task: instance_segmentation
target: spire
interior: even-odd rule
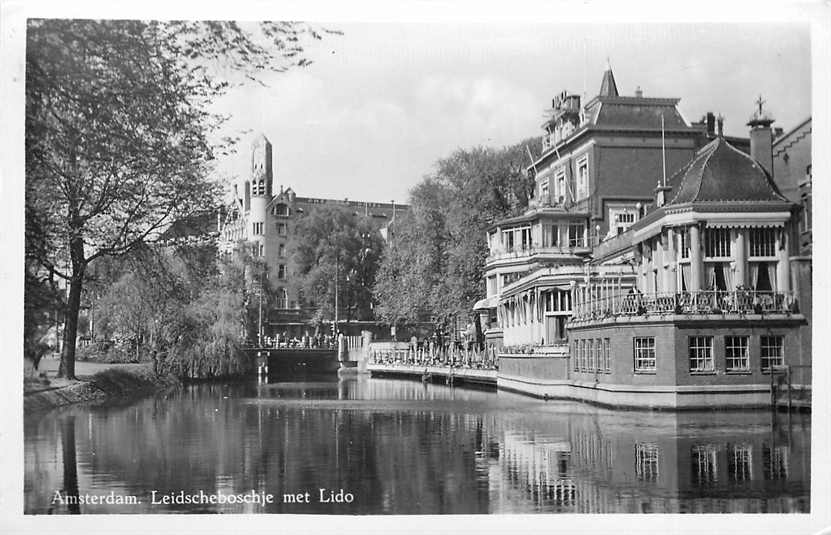
[[[603,77],[600,91],[599,96],[608,96],[615,97],[619,96],[619,95],[614,76],[610,64],[609,64],[607,69],[604,73]]]

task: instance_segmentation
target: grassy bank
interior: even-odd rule
[[[49,384],[27,383],[24,390],[24,412],[29,413],[77,403],[101,403],[111,399],[134,396],[180,385],[179,379],[169,375],[157,376],[153,371],[151,363],[146,364],[120,365],[109,365],[90,375],[79,375],[79,381],[50,381]]]

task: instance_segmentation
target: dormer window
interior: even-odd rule
[[[273,212],[274,216],[290,216],[290,210],[288,205],[281,203],[276,205],[275,206]]]

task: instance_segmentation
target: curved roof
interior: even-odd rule
[[[787,199],[781,194],[771,178],[761,165],[747,154],[734,147],[719,136],[700,150],[689,163],[676,174],[671,181],[676,193],[668,205],[695,203],[788,203]]]

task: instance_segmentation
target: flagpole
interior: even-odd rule
[[[661,123],[662,145],[662,159],[663,171],[662,186],[666,188],[666,157],[665,134],[664,115],[662,112],[661,117]]]

